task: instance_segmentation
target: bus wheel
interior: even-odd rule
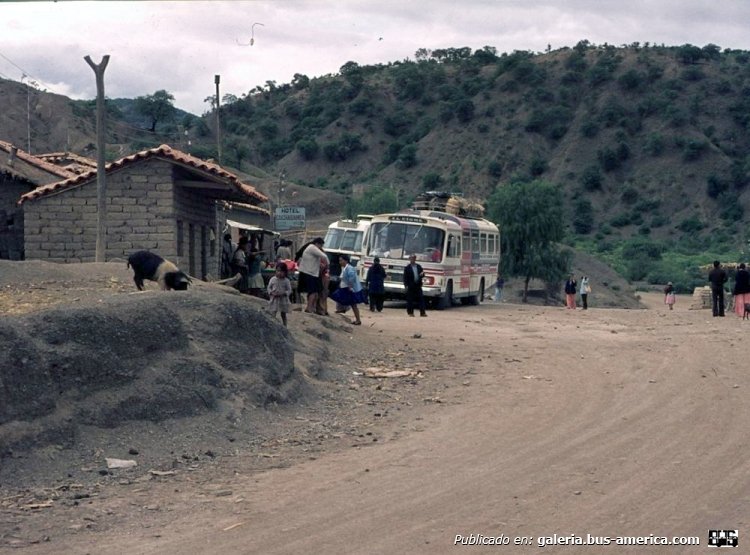
[[[484,280],[481,280],[479,290],[476,295],[470,295],[466,300],[466,304],[470,305],[475,306],[479,305],[484,296]]]
[[[445,294],[439,298],[437,306],[438,310],[443,310],[448,308],[452,306],[453,289],[452,282],[449,282],[446,288]]]

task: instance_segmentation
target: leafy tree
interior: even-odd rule
[[[157,123],[161,121],[170,121],[175,117],[176,110],[173,104],[174,100],[174,96],[165,90],[158,90],[153,94],[135,98],[135,109],[141,114],[149,118],[151,122],[150,131],[155,132]]]
[[[404,146],[400,151],[398,157],[398,161],[399,165],[403,168],[411,168],[417,164],[417,159],[416,155],[417,151],[417,146],[413,143]]]
[[[573,206],[573,226],[577,234],[587,234],[591,232],[593,228],[593,207],[590,201],[585,198],[579,198]]]
[[[297,151],[299,152],[303,159],[309,161],[314,159],[317,155],[319,150],[319,146],[317,142],[313,139],[303,139],[297,142],[296,147]]]
[[[556,244],[563,237],[564,227],[562,206],[563,202],[559,188],[542,181],[516,182],[499,188],[488,198],[488,212],[490,219],[498,223],[501,231],[502,270],[505,275],[524,277],[523,302],[527,302],[529,280],[533,278],[542,279],[549,282],[560,280],[565,274],[569,265],[569,253],[561,251]]]
[[[250,150],[245,141],[237,138],[233,138],[226,142],[226,145],[228,149],[228,153],[234,160],[237,169],[241,171],[241,167],[242,161],[247,159],[250,154]]]
[[[393,189],[375,185],[369,188],[366,193],[360,198],[348,200],[346,209],[348,217],[353,217],[357,214],[378,214],[391,213],[398,210],[398,195]]]
[[[310,80],[308,76],[300,73],[295,73],[292,80],[292,87],[296,90],[301,90],[305,89],[309,87]]]

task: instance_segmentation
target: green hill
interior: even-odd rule
[[[422,190],[446,189],[483,200],[497,188],[515,180],[540,179],[558,185],[564,191],[569,243],[605,259],[630,279],[658,282],[666,277],[687,287],[701,279],[692,268],[712,257],[739,259],[746,255],[750,170],[750,53],[716,46],[595,45],[583,40],[573,47],[540,53],[520,51],[498,54],[493,47],[419,50],[411,60],[364,66],[348,61],[337,74],[311,78],[298,73],[288,85],[270,82],[239,97],[223,97],[221,113],[223,163],[241,170],[260,171],[270,176],[285,175],[286,181],[356,197],[365,193],[363,203],[388,196],[402,205]],[[150,133],[126,100],[118,98],[109,142],[118,154],[166,141],[201,157],[217,157],[214,113],[200,119],[185,113]],[[93,111],[79,102],[67,125],[92,131]],[[11,141],[6,128],[7,116],[0,116],[0,137]],[[13,135],[23,137],[22,119],[15,117]]]

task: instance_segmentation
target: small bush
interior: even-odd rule
[[[626,204],[633,204],[638,200],[639,196],[638,190],[633,187],[625,188],[621,194],[621,200]]]
[[[319,151],[319,146],[317,142],[313,139],[304,139],[296,142],[296,148],[300,155],[303,159],[309,161],[315,159]]]
[[[686,233],[695,233],[705,228],[705,224],[696,216],[691,216],[686,218],[681,222],[677,226],[678,229]]]
[[[581,183],[586,191],[592,191],[601,189],[602,185],[602,176],[597,166],[588,166],[583,172],[581,179]]]

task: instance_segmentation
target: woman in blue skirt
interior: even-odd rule
[[[355,269],[349,263],[349,256],[342,253],[339,257],[339,262],[342,268],[339,287],[331,296],[339,304],[345,306],[351,306],[355,317],[354,325],[361,325],[360,313],[357,305],[366,303],[366,298]]]

